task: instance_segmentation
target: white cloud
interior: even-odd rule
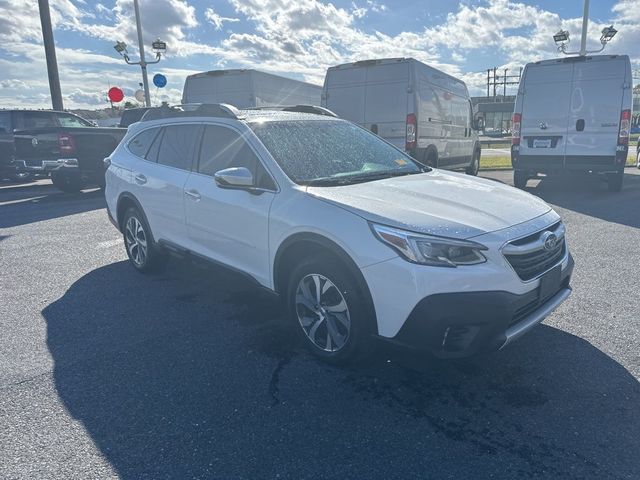
[[[205,11],[205,18],[213,25],[216,30],[221,30],[225,22],[231,23],[241,21],[237,18],[228,17],[224,17],[218,14],[211,8],[207,8]]]

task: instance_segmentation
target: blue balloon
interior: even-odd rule
[[[165,87],[167,83],[167,80],[165,76],[161,74],[155,74],[153,78],[153,83],[156,87],[161,88]]]

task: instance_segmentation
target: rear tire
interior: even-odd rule
[[[529,178],[529,176],[527,172],[522,170],[514,170],[514,177],[513,181],[515,187],[521,189],[525,189]]]
[[[359,290],[353,276],[343,264],[335,258],[327,255],[303,259],[291,272],[287,293],[287,306],[291,320],[307,348],[312,354],[329,363],[336,364],[350,363],[362,359],[371,354],[372,350],[371,333],[367,316],[368,312],[364,296]]]
[[[125,213],[122,224],[123,236],[126,252],[131,264],[140,272],[145,273],[159,271],[164,268],[168,260],[167,254],[159,249],[154,240],[147,222],[143,214],[136,208],[129,208]]]
[[[8,176],[10,180],[16,183],[26,183],[30,182],[34,180],[34,176],[33,173],[29,172],[15,172],[17,173],[13,173]]]
[[[63,191],[67,193],[78,193],[82,188],[82,184],[80,176],[78,172],[67,172],[56,170],[51,173],[51,179],[54,186]]]
[[[607,180],[608,190],[611,192],[620,192],[622,188],[624,176],[624,172],[623,170],[616,173],[607,174]]]
[[[466,168],[466,172],[468,175],[477,176],[479,171],[480,165],[480,160],[481,152],[478,150],[476,150],[473,155],[472,160],[470,166]]]

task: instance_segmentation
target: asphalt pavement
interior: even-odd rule
[[[640,479],[640,174],[628,168],[622,193],[612,195],[596,178],[547,179],[530,183],[529,191],[550,202],[565,219],[569,244],[576,261],[572,296],[543,324],[505,350],[465,361],[444,361],[384,346],[370,363],[355,367],[331,367],[309,356],[297,342],[277,301],[232,273],[173,259],[164,274],[144,276],[128,265],[120,236],[107,219],[103,195],[96,190],[74,195],[57,192],[46,179],[27,185],[0,185],[0,479],[145,478],[347,479],[477,478]],[[485,172],[497,181],[510,182],[511,172]]]

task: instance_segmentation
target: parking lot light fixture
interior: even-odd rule
[[[612,25],[608,27],[605,27],[602,31],[602,35],[600,39],[600,40],[603,45],[610,41],[615,35],[616,35],[617,31]]]
[[[559,47],[566,44],[567,43],[569,43],[569,32],[565,30],[561,30],[553,36],[554,41]]]

